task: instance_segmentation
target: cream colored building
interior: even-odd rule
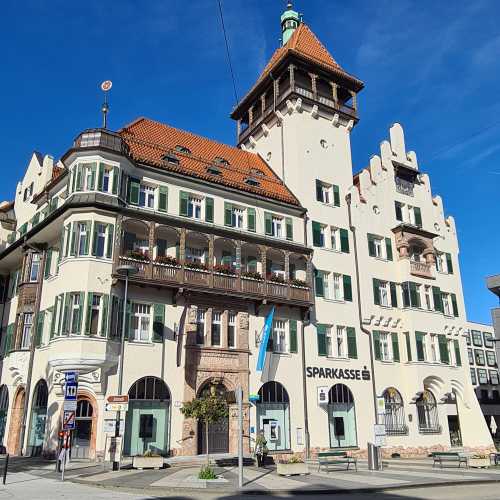
[[[61,421],[64,372],[79,372],[77,428],[73,433],[73,455],[102,458],[115,414],[105,409],[106,397],[118,394],[119,341],[124,308],[126,314],[123,390],[131,398],[124,422],[124,454],[135,455],[151,449],[164,455],[205,453],[204,429],[181,415],[180,406],[215,385],[232,406],[228,419],[209,428],[210,451],[236,453],[234,390],[243,388],[245,449],[249,449],[259,429],[264,430],[271,453],[306,452],[339,447],[362,455],[374,437],[374,423],[385,424],[387,435],[385,451],[417,455],[448,448],[487,449],[493,444],[475,396],[468,365],[465,337],[468,330],[463,300],[454,219],[445,216],[441,199],[431,193],[429,176],[419,171],[416,155],[406,150],[403,129],[396,123],[367,168],[353,176],[349,134],[359,119],[356,97],[364,83],[343,70],[291,8],[282,17],[284,45],[277,50],[256,83],[231,114],[238,124],[238,148],[225,145],[141,117],[117,132],[96,128],[81,132],[58,162],[35,152],[12,202],[0,205],[0,271],[3,281],[0,435],[10,452],[55,453]],[[264,371],[255,370],[264,323],[270,313],[275,315]],[[124,307],[124,280],[118,268],[132,264],[139,272],[130,278],[128,304]]]

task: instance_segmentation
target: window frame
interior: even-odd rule
[[[142,302],[132,302],[130,323],[131,335],[128,340],[137,343],[147,343],[151,342],[153,325],[152,310],[151,304]],[[142,328],[144,319],[147,319],[147,331]],[[136,308],[147,308],[148,312],[133,310]],[[134,328],[134,324],[136,317],[138,328]],[[137,332],[139,332],[139,338],[137,338]],[[143,339],[143,331],[145,334]]]
[[[37,283],[40,275],[41,253],[32,253],[31,256],[30,262],[29,277],[29,282],[31,283]],[[36,275],[37,276],[33,277],[33,272],[35,268],[36,270]]]
[[[290,352],[289,322],[288,320],[280,318],[274,318],[273,321],[272,330],[273,348],[273,352],[279,354],[289,354]],[[282,342],[278,342],[278,334],[279,332],[280,337],[279,338],[284,340]],[[278,322],[284,326],[280,327],[278,331],[277,326]],[[281,331],[283,335],[281,337]],[[280,346],[280,349],[277,347]]]
[[[22,332],[20,348],[22,350],[28,350],[31,346],[31,339],[33,332],[33,324],[34,312],[24,312],[22,319]],[[29,322],[26,320],[29,318]]]
[[[470,331],[472,340],[472,345],[475,347],[483,347],[483,338],[480,330],[472,330]],[[476,339],[480,339],[477,341],[476,343]]]

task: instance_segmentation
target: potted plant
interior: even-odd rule
[[[164,255],[162,256],[157,256],[155,262],[157,263],[176,267],[179,265],[177,259],[174,257],[168,255]]]
[[[133,462],[132,467],[138,469],[159,469],[163,467],[164,462],[163,457],[155,453],[148,449],[143,455],[138,455],[133,457]]]
[[[149,256],[145,253],[141,251],[137,250],[130,250],[127,255],[127,257],[128,257],[135,260],[146,261],[150,261]]]
[[[214,266],[213,271],[217,273],[228,275],[234,275],[237,273],[236,272],[231,266],[223,264],[218,264]]]
[[[490,465],[490,459],[488,455],[484,454],[474,454],[468,458],[468,465],[469,467],[478,468],[488,468]]]
[[[185,263],[185,267],[192,270],[197,270],[206,271],[207,269],[207,265],[201,262],[193,261],[189,261]]]
[[[262,280],[262,276],[259,272],[255,271],[243,271],[241,274],[242,277],[260,281]]]
[[[281,284],[285,284],[285,280],[283,276],[280,274],[273,273],[268,276],[268,280],[272,282]]]
[[[306,281],[295,278],[291,280],[290,283],[292,286],[304,288],[308,288],[308,285]]]
[[[277,466],[277,474],[286,476],[304,474],[309,474],[308,466],[300,456],[294,455],[288,459],[284,460],[284,459],[279,460]]]

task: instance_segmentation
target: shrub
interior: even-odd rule
[[[290,282],[291,285],[299,287],[308,287],[308,285],[306,281],[298,279],[292,279]]]
[[[285,280],[283,276],[279,274],[273,273],[268,278],[269,281],[282,284],[285,284]]]
[[[148,255],[147,254],[137,250],[132,250],[128,252],[127,256],[133,259],[138,260],[145,261],[149,261],[150,259]]]
[[[286,459],[280,459],[279,463],[280,462],[282,464],[291,464],[304,463],[304,460],[298,455],[292,455],[292,456]]]
[[[198,475],[198,478],[201,479],[208,480],[212,480],[217,479],[217,476],[213,470],[208,466],[204,466],[206,467],[202,467]]]

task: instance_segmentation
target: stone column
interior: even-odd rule
[[[205,331],[206,333],[204,346],[211,346],[212,344],[212,320],[213,310],[212,308],[208,308],[206,309],[205,318]]]
[[[332,97],[336,107],[337,105],[338,107],[338,85],[334,82],[330,82],[331,87],[332,91]]]
[[[295,89],[295,72],[294,74],[295,66],[292,64],[290,64],[289,67],[290,85],[291,90],[294,91]]]
[[[311,83],[312,91],[314,99],[317,99],[317,80],[318,76],[316,74],[310,73],[309,74],[311,81]]]
[[[149,228],[149,252],[150,262],[148,271],[147,276],[148,277],[152,279],[153,275],[153,264],[155,256],[154,254],[155,242],[155,233],[156,225],[154,222],[150,222],[148,226]]]

